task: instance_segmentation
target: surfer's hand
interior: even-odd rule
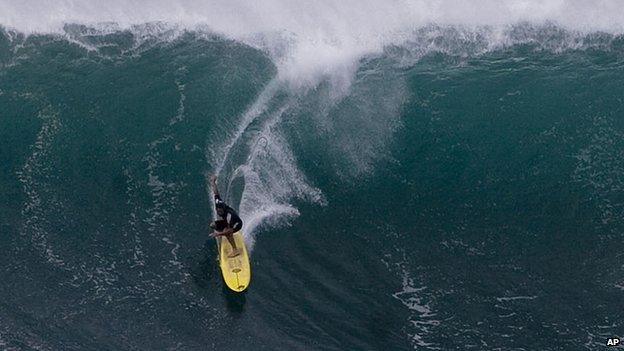
[[[220,233],[216,231],[212,232],[209,234],[211,237],[216,237],[220,235]]]

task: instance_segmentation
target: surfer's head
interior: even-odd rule
[[[225,204],[220,202],[215,205],[217,214],[222,217],[224,217],[226,214],[226,206]]]

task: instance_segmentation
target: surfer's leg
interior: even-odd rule
[[[227,256],[231,257],[234,257],[240,254],[240,249],[237,248],[234,238],[233,239],[233,234],[229,234],[231,235],[226,235],[227,240],[228,240],[231,245],[233,249],[232,253],[229,255]]]
[[[235,251],[236,249],[237,251],[237,247],[234,239],[232,234],[228,234],[230,235],[225,235],[227,239]]]

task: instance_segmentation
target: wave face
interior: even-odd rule
[[[427,1],[353,2],[301,4],[276,0],[260,4],[156,1],[147,6],[113,0],[102,8],[80,1],[50,2],[0,2],[0,264],[0,348],[13,350],[156,349],[202,350],[251,348],[265,350],[323,349],[595,349],[622,329],[623,256],[617,250],[624,227],[624,128],[621,92],[624,88],[624,14],[618,1],[485,2]],[[245,239],[252,250],[253,284],[245,297],[233,296],[223,290],[213,240],[207,238],[207,225],[213,215],[206,175],[218,172],[222,191],[244,220]]]

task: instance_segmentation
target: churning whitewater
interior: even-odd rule
[[[127,2],[0,0],[0,350],[491,350],[596,350],[623,329],[624,255],[611,248],[621,246],[624,217],[624,6],[618,1],[319,1],[312,3],[296,1],[177,1]],[[208,178],[217,173],[223,198],[239,212],[254,274],[246,294],[233,294],[224,286],[208,225],[215,215]]]

